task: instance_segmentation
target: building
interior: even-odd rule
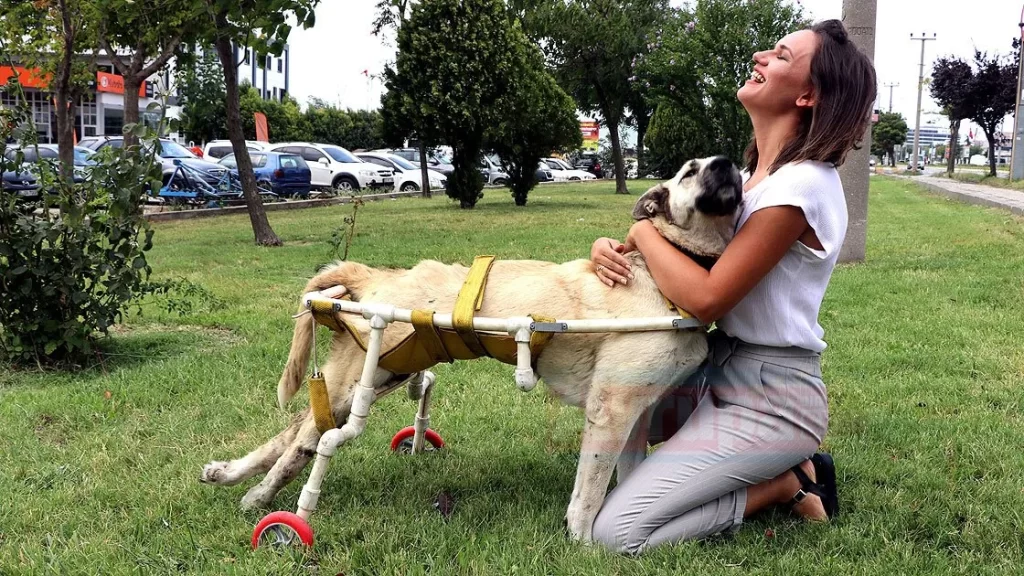
[[[921,127],[919,146],[923,150],[929,150],[940,144],[949,144],[950,133],[948,129],[925,125]],[[908,128],[906,143],[912,146],[914,141],[915,131],[913,128]]]
[[[123,77],[118,75],[110,59],[101,51],[96,60],[95,80],[90,83],[86,93],[78,103],[75,129],[76,137],[99,136],[121,136],[124,124]],[[267,56],[263,58],[254,58],[252,49],[236,46],[235,51],[239,63],[238,82],[252,84],[265,99],[281,100],[289,90],[289,48],[286,44],[281,57]],[[22,87],[25,98],[31,106],[39,143],[53,143],[57,142],[56,119],[52,97],[47,90],[48,80],[36,71],[15,64],[13,69],[8,65],[0,65],[0,89],[16,76]],[[180,113],[175,87],[172,61],[165,69],[150,77],[139,90],[140,119],[155,124],[159,116],[145,112],[161,91],[169,94],[167,114],[170,118],[179,117]],[[18,94],[0,90],[0,106],[12,106],[21,98]],[[177,139],[174,133],[171,138]]]

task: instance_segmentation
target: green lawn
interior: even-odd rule
[[[293,313],[306,278],[329,259],[327,240],[349,211],[348,206],[269,214],[285,248],[254,249],[246,216],[158,224],[151,264],[160,278],[187,277],[225,300],[225,306],[179,318],[150,305],[113,336],[94,365],[78,373],[0,371],[0,574],[449,574],[884,574],[960,573],[1001,574],[1020,571],[1024,540],[1024,221],[997,210],[965,206],[915,191],[907,181],[872,177],[867,263],[838,268],[821,315],[830,347],[823,358],[832,409],[827,445],[840,467],[843,516],[831,525],[806,525],[779,511],[748,523],[734,536],[653,551],[637,560],[567,541],[562,521],[574,479],[581,415],[548,402],[541,390],[526,395],[515,388],[511,368],[488,360],[439,367],[433,424],[450,445],[443,453],[412,457],[389,454],[387,443],[396,429],[411,423],[415,407],[400,390],[373,408],[367,431],[335,456],[314,521],[318,543],[308,555],[249,550],[248,537],[263,512],[240,512],[238,502],[250,483],[232,488],[207,487],[196,480],[207,460],[240,456],[282,429],[305,400],[305,392],[284,412],[275,407],[275,385],[288,351]],[[408,266],[425,257],[467,263],[476,254],[557,260],[585,257],[595,236],[625,234],[635,196],[615,196],[608,182],[543,187],[532,194],[528,208],[515,208],[506,192],[492,190],[474,211],[462,211],[446,200],[403,199],[362,207],[352,258],[377,266]],[[431,506],[442,490],[454,497],[457,506],[447,522]],[[275,508],[293,510],[304,475],[277,498]]]
[[[1012,181],[1007,178],[1008,171],[1000,171],[996,177],[990,176],[987,167],[984,171],[976,170],[965,170],[959,168],[952,176],[953,179],[963,182],[990,186],[1021,191],[1024,191],[1024,181]],[[947,177],[944,171],[940,176]]]

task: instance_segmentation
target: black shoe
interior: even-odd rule
[[[814,467],[817,481],[813,483],[798,465],[791,468],[802,487],[792,499],[792,504],[800,503],[809,493],[818,496],[822,503],[828,518],[833,519],[839,515],[839,506],[834,462],[831,456],[825,453],[817,453],[812,456],[811,461]]]

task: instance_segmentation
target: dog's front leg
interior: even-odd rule
[[[636,421],[623,449],[618,458],[616,466],[616,479],[618,484],[623,483],[628,476],[646,459],[648,439],[650,430],[650,419],[652,415],[652,409],[647,409]]]

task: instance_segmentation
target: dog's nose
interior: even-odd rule
[[[728,215],[733,213],[742,200],[742,179],[738,170],[729,157],[719,156],[711,160],[705,167],[703,180],[704,188],[703,194],[698,198],[697,207],[701,212],[711,215]]]
[[[732,161],[728,158],[724,156],[717,156],[708,165],[708,170],[718,173],[729,173],[734,167]]]

